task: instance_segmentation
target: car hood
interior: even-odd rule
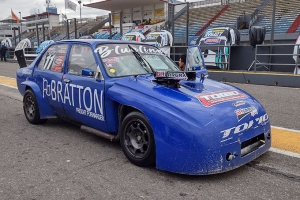
[[[230,85],[208,79],[205,79],[203,85],[199,79],[193,82],[183,81],[182,80],[180,88],[169,87],[153,82],[153,76],[139,76],[135,78],[131,77],[122,78],[116,81],[108,90],[108,96],[113,99],[123,104],[135,107],[142,111],[153,109],[151,105],[155,105],[156,110],[152,110],[153,115],[161,111],[176,115],[180,118],[201,126],[208,126],[215,123],[222,124],[221,127],[227,127],[234,126],[243,121],[248,121],[257,116],[265,114],[264,108],[252,96],[241,90]]]

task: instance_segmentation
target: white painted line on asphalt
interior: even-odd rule
[[[281,154],[292,157],[299,158],[300,158],[300,154],[292,152],[279,149],[271,147],[269,150],[269,151]]]
[[[298,130],[291,129],[280,127],[274,126],[270,126],[273,128],[279,129],[292,132],[299,133],[300,133],[300,131]]]
[[[4,84],[1,84],[0,82],[0,85],[8,87],[15,89],[19,89],[16,87]]]

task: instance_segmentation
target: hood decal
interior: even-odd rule
[[[252,117],[256,115],[257,113],[258,115],[258,110],[253,106],[250,107],[238,109],[234,111],[238,119],[238,121],[240,121],[245,117],[250,114],[251,114]]]
[[[241,99],[246,99],[247,97],[246,95],[239,91],[235,90],[225,90],[221,91],[204,94],[199,94],[195,96],[202,104],[202,105],[206,107],[210,107],[217,104],[223,103],[229,101]]]

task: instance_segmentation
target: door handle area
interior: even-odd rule
[[[70,79],[63,79],[65,83],[68,83],[72,82]]]

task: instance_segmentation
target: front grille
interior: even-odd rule
[[[241,157],[243,157],[252,152],[256,150],[265,144],[265,138],[264,133],[261,134],[252,138],[241,143]]]

